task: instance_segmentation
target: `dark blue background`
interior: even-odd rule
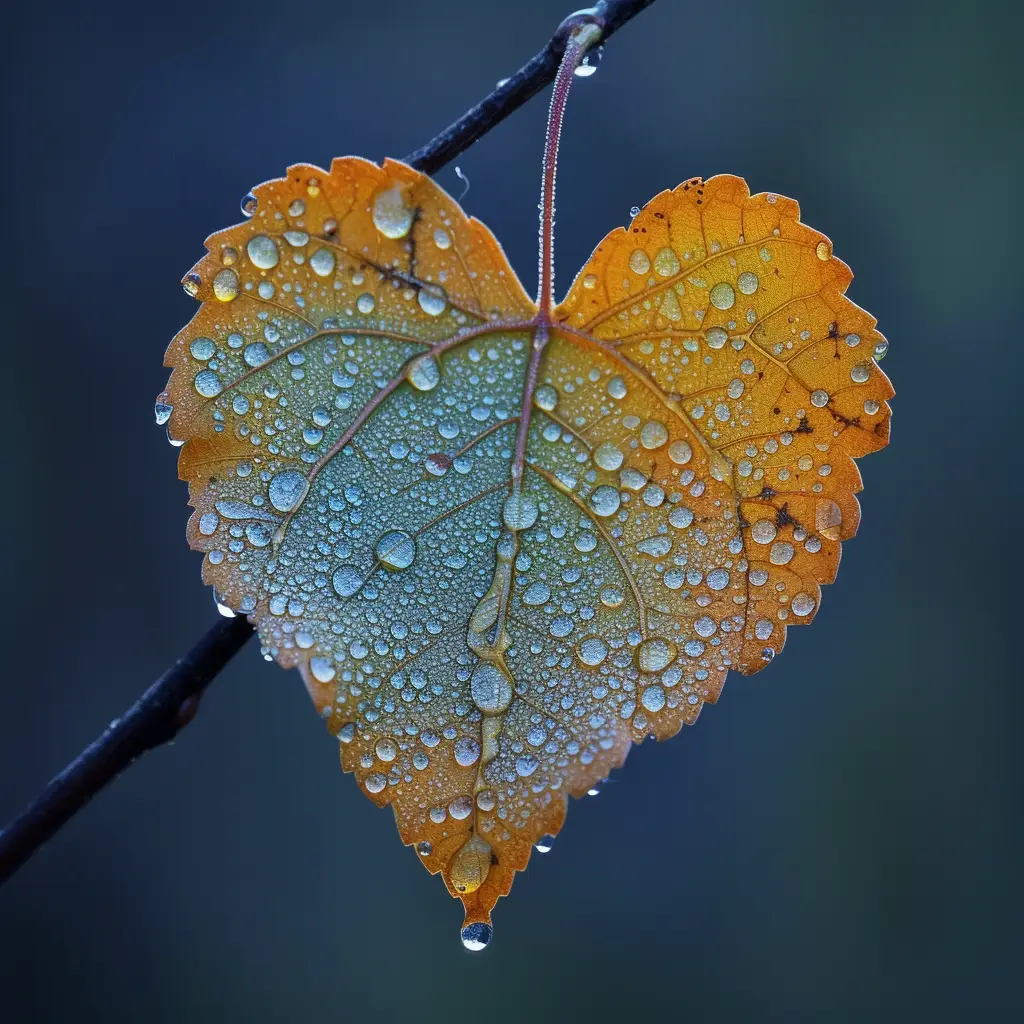
[[[660,2],[612,39],[598,73],[573,89],[559,182],[558,269],[563,287],[600,238],[652,195],[694,174],[743,173],[753,188],[791,194],[857,273],[850,295],[877,315],[893,346],[885,365],[897,388],[892,447],[865,460],[864,523],[812,628],[793,632],[783,656],[756,678],[731,677],[721,703],[670,744],[642,746],[600,797],[574,805],[553,853],[537,858],[497,909],[492,948],[472,956],[457,942],[462,910],[399,843],[390,813],[376,811],[338,771],[336,745],[316,719],[300,682],[246,649],[212,687],[196,720],[173,747],[149,756],[78,817],[0,893],[0,1017],[18,1022],[195,1022],[687,1019],[706,1021],[963,1020],[1020,1009],[1021,851],[1021,317],[1019,8],[993,3]],[[215,611],[184,538],[186,492],[152,412],[165,344],[195,309],[178,284],[209,232],[234,221],[245,190],[302,159],[326,165],[334,154],[401,155],[414,149],[538,49],[565,11],[550,2],[213,2],[79,5],[55,0],[8,13],[4,49],[5,217],[3,442],[4,673],[0,694],[0,819],[10,816],[209,624]],[[538,98],[457,161],[473,182],[464,205],[494,230],[532,291],[544,101]],[[457,194],[461,186],[450,166],[438,178]]]

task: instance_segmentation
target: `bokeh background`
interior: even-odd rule
[[[857,273],[850,295],[878,316],[897,393],[892,447],[865,460],[864,523],[812,628],[793,632],[783,656],[755,678],[731,677],[721,702],[671,743],[643,745],[599,797],[574,804],[553,852],[537,857],[496,911],[495,939],[484,955],[466,953],[457,939],[462,910],[399,843],[390,813],[377,811],[337,769],[336,745],[313,714],[301,683],[246,648],[213,686],[180,741],[137,764],[0,891],[0,1017],[11,1022],[215,1022],[685,1019],[716,1022],[1006,1019],[1021,1008],[1021,813],[1021,342],[1019,7],[994,3],[659,2],[611,40],[598,73],[573,89],[559,181],[558,270],[564,286],[600,237],[655,193],[692,175],[737,172],[757,190],[791,194]],[[325,164],[337,153],[402,156],[422,143],[540,48],[566,10],[548,0],[349,3],[343,1],[79,4],[54,0],[5,14],[4,195],[3,682],[0,686],[0,818],[9,818],[211,623],[215,609],[184,539],[186,491],[152,412],[165,344],[195,308],[178,284],[210,231],[235,221],[246,189],[302,159]],[[463,204],[492,227],[531,289],[545,100],[538,98],[457,160],[472,184]],[[438,178],[457,194],[462,186],[449,166]]]

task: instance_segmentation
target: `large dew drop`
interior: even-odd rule
[[[481,662],[476,667],[471,677],[471,696],[478,709],[485,714],[497,714],[505,711],[511,702],[512,696],[511,682],[506,674],[497,666],[489,662]]]
[[[254,265],[261,269],[270,269],[277,265],[279,257],[276,243],[269,237],[265,235],[255,235],[247,242],[247,251],[249,258]]]
[[[651,637],[641,643],[637,649],[636,656],[638,667],[644,672],[658,672],[667,667],[676,656],[677,648],[670,640],[658,637]]]
[[[461,931],[461,941],[466,949],[472,951],[481,951],[488,945],[491,940],[493,933],[492,927],[487,923],[477,922],[466,926]]]
[[[420,391],[429,391],[436,387],[440,379],[440,369],[437,359],[430,355],[424,355],[417,358],[410,363],[405,377],[413,387]]]
[[[512,494],[506,500],[503,507],[503,518],[505,526],[510,530],[517,531],[526,530],[533,526],[537,519],[539,511],[536,503],[530,496],[522,494]]]
[[[299,504],[308,487],[308,481],[304,475],[294,470],[288,470],[278,474],[271,480],[269,488],[269,497],[272,505],[279,511],[285,513],[289,512]]]
[[[374,201],[372,214],[374,225],[381,234],[390,239],[400,239],[407,235],[412,225],[414,217],[414,210],[406,206],[402,192],[398,184],[378,193]]]
[[[404,570],[412,564],[416,555],[416,546],[415,539],[409,534],[403,531],[389,531],[380,538],[376,547],[376,557],[386,567],[397,570]]]

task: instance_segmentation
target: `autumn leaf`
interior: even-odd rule
[[[809,622],[859,520],[860,477],[853,459],[887,443],[891,386],[874,361],[886,348],[872,318],[843,296],[852,276],[824,236],[800,223],[797,203],[768,193],[751,196],[740,178],[693,179],[657,197],[599,245],[560,306],[530,300],[491,233],[430,179],[402,163],[346,157],[324,170],[302,164],[253,191],[246,222],[207,239],[208,253],[183,281],[202,306],[166,353],[173,374],[157,407],[180,451],[179,471],[190,487],[189,543],[204,554],[203,574],[222,602],[255,622],[266,654],[301,673],[316,706],[340,742],[342,765],[376,804],[393,808],[401,837],[465,905],[467,944],[486,942],[491,910],[542,837],[559,832],[569,795],[582,795],[622,764],[632,743],[673,735],[719,696],[727,671],[757,672],[781,650],[789,626]]]

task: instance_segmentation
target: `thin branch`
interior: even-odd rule
[[[253,634],[254,628],[243,616],[220,620],[125,713],[51,781],[46,790],[0,833],[0,885],[4,882],[95,795],[145,752],[172,741],[194,716],[203,691]],[[602,0],[593,7],[566,17],[544,48],[523,67],[425,145],[405,158],[406,163],[430,175],[449,162],[525,103],[554,79],[570,33],[584,21],[599,25],[603,42],[655,0]]]
[[[471,145],[554,80],[567,41],[572,29],[584,20],[596,22],[602,29],[601,42],[605,41],[628,21],[652,4],[655,0],[604,0],[593,7],[568,16],[542,50],[525,65],[429,142],[405,158],[405,162],[430,175],[462,153]]]
[[[243,616],[220,620],[119,719],[115,721],[56,777],[33,803],[0,834],[0,883],[6,880],[45,842],[98,792],[145,752],[172,740],[194,715],[203,691],[252,634],[253,628]]]

